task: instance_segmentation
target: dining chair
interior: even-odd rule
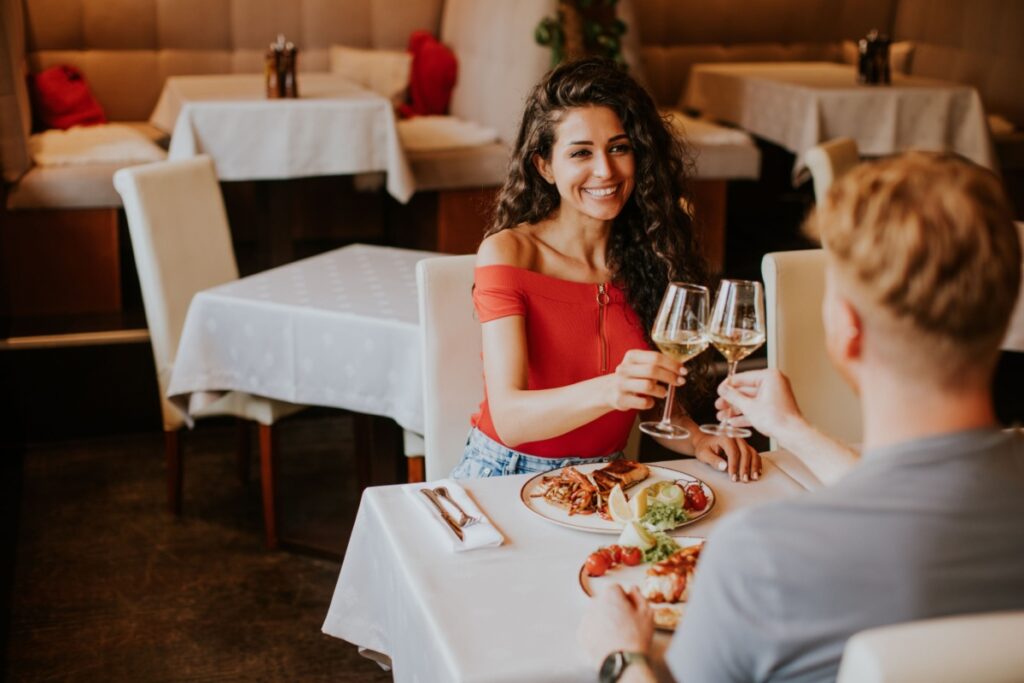
[[[1019,683],[1024,672],[1024,650],[1019,646],[1020,634],[1024,632],[1024,611],[1006,611],[929,619],[865,630],[851,637],[845,647],[836,683],[959,683],[965,681],[976,683]]]
[[[424,420],[424,452],[422,470],[427,481],[447,477],[462,456],[469,430],[471,415],[478,409],[483,397],[482,343],[480,325],[475,316],[472,293],[476,255],[432,257],[419,261],[416,269],[423,362]],[[410,480],[414,468],[410,462]]]
[[[459,461],[464,449],[470,426],[469,418],[478,409],[484,395],[481,332],[472,301],[472,290],[476,255],[431,257],[418,262],[416,270],[423,360],[424,416],[424,467],[426,481],[446,477]],[[634,426],[624,451],[627,457],[635,459],[639,451],[640,431]]]
[[[858,147],[856,141],[849,138],[841,137],[811,147],[804,156],[804,162],[812,177],[816,203],[821,203],[834,182],[848,172],[860,162]],[[817,229],[813,222],[803,224],[806,236],[820,244],[820,234],[814,233]]]
[[[181,515],[183,469],[182,446],[178,433],[190,418],[165,396],[188,307],[196,292],[239,278],[224,206],[213,162],[209,157],[201,156],[186,160],[160,162],[121,169],[114,174],[114,185],[123,200],[156,366],[164,433],[169,511]],[[229,392],[192,417],[231,416],[258,423],[265,538],[267,548],[277,548],[274,482],[274,423],[303,407],[240,392]],[[240,439],[239,472],[248,472],[248,440]]]
[[[762,260],[762,274],[765,286],[767,314],[767,353],[768,367],[778,369],[788,377],[801,410],[810,422],[828,434],[848,444],[860,443],[862,430],[859,400],[831,364],[826,352],[824,330],[821,313],[825,280],[825,257],[823,249],[768,253]],[[779,447],[772,439],[772,449]]]

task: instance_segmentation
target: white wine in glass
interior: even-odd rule
[[[674,282],[669,284],[663,297],[651,334],[652,340],[662,353],[683,364],[707,348],[706,324],[709,294],[707,289],[701,286]],[[652,421],[639,423],[640,430],[652,436],[669,439],[683,439],[690,436],[690,431],[671,422],[675,384],[668,384],[662,420],[656,422]]]
[[[765,322],[763,289],[759,282],[740,280],[723,280],[719,285],[711,317],[708,323],[707,335],[710,342],[728,362],[727,382],[731,381],[738,362],[748,356],[765,342]],[[708,434],[732,437],[749,437],[753,434],[749,429],[733,426],[726,418],[720,424],[700,425],[701,431]]]

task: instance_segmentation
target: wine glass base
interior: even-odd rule
[[[640,431],[655,437],[667,439],[683,439],[688,438],[691,434],[689,430],[672,424],[668,424],[660,422],[641,422],[639,426]]]
[[[706,434],[717,436],[721,436],[733,438],[748,438],[752,436],[752,431],[745,428],[722,424],[706,424],[699,427],[700,431]]]

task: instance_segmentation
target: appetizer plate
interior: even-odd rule
[[[543,489],[542,476],[557,476],[565,467],[531,477],[523,486],[520,493],[521,501],[529,510],[550,522],[566,527],[595,533],[612,534],[620,534],[623,528],[622,524],[601,518],[598,514],[578,514],[570,515],[567,510],[546,500],[540,493]],[[662,481],[671,481],[678,482],[685,486],[694,482],[701,486],[707,499],[707,505],[702,511],[690,514],[688,520],[680,524],[677,528],[691,524],[701,519],[711,511],[715,503],[715,492],[705,482],[691,475],[661,466],[648,465],[651,474],[648,478],[626,490],[627,499],[648,485]],[[587,474],[603,467],[606,463],[594,463],[575,466],[578,471]]]
[[[622,564],[610,569],[600,577],[589,576],[586,569],[585,559],[578,573],[579,586],[586,595],[590,597],[616,583],[627,591],[634,587],[642,587],[647,575],[646,573],[651,563],[642,563],[633,567]],[[679,603],[649,603],[654,610],[655,624],[659,630],[674,631],[683,613],[685,602]],[[681,536],[673,539],[683,548],[704,543],[705,538]]]

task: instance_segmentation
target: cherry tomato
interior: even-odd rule
[[[691,484],[686,487],[686,499],[683,507],[688,510],[699,511],[704,509],[707,504],[707,498],[702,488],[699,484]]]
[[[613,566],[616,563],[613,551],[609,548],[605,547],[600,547],[596,552],[604,557],[609,567]]]
[[[612,558],[612,566],[613,566],[622,562],[623,552],[623,547],[613,544],[606,549],[611,553]]]
[[[600,552],[594,552],[586,559],[586,568],[588,575],[598,577],[605,574],[609,567],[609,563],[605,555]]]
[[[642,560],[642,551],[637,547],[626,547],[622,549],[622,562],[628,566],[637,566]]]

